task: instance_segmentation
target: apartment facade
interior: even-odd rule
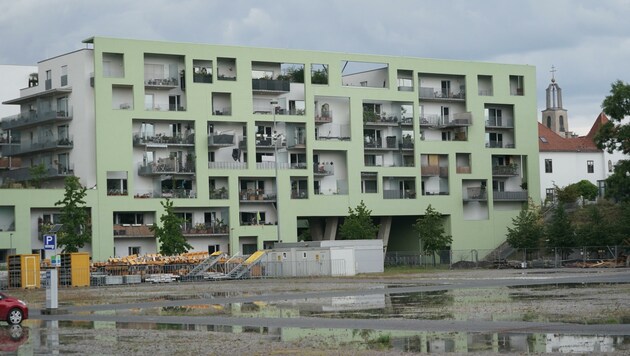
[[[349,209],[363,201],[371,211],[388,251],[419,251],[419,238],[411,226],[430,205],[443,214],[446,231],[453,236],[452,250],[497,248],[505,239],[507,228],[529,197],[539,201],[539,177],[536,111],[535,70],[532,66],[306,51],[131,40],[96,37],[84,41],[87,48],[42,61],[38,66],[38,84],[21,90],[19,96],[3,103],[20,106],[20,114],[1,119],[3,135],[16,138],[1,145],[3,157],[20,158],[21,166],[1,171],[0,221],[12,221],[12,231],[0,231],[0,249],[7,248],[9,238],[20,254],[43,249],[41,235],[59,217],[54,203],[63,196],[63,177],[75,174],[88,189],[86,204],[91,208],[93,240],[86,248],[97,261],[116,255],[153,253],[159,248],[149,226],[159,224],[164,198],[172,199],[178,215],[185,220],[182,230],[193,249],[247,254],[273,245],[275,241],[296,242],[299,234],[313,240],[338,240],[337,231]],[[36,177],[41,188],[32,189],[34,166],[45,166],[45,174]]]

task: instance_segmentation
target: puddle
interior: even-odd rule
[[[5,351],[29,354],[71,353],[75,342],[111,343],[138,350],[148,346],[139,342],[136,337],[124,336],[122,332],[114,332],[114,336],[101,335],[103,330],[139,329],[161,331],[166,330],[203,332],[207,331],[238,334],[257,334],[272,342],[284,342],[289,344],[294,341],[309,339],[321,340],[328,347],[346,347],[356,350],[389,350],[413,353],[477,353],[481,352],[502,353],[550,353],[606,353],[620,351],[630,351],[630,335],[620,336],[594,335],[572,335],[537,333],[481,333],[402,331],[362,329],[296,328],[291,327],[281,328],[183,324],[88,322],[67,321],[63,322],[47,322],[30,320],[28,326],[21,327],[22,331],[19,341],[7,342],[6,336],[11,334],[10,327],[0,327],[0,351]]]

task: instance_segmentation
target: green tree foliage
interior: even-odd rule
[[[29,172],[31,179],[30,181],[34,188],[41,188],[41,186],[43,179],[46,174],[46,168],[44,164],[40,164],[38,165],[32,166],[29,168]]]
[[[613,174],[609,176],[606,180],[605,196],[608,198],[613,199],[619,202],[630,202],[630,160],[619,160],[615,166]]]
[[[65,177],[65,191],[63,200],[57,201],[54,206],[61,206],[61,213],[60,222],[62,225],[61,229],[57,232],[57,246],[61,248],[63,253],[69,253],[76,252],[91,240],[90,211],[85,205],[86,188],[80,185],[78,177],[73,176]]]
[[[556,195],[558,202],[566,204],[575,203],[580,196],[580,192],[577,185],[572,184],[561,188],[555,186]]]
[[[348,215],[344,220],[343,224],[340,226],[339,231],[341,239],[353,240],[358,239],[375,239],[380,227],[372,222],[371,214],[371,210],[367,209],[367,208],[362,200],[359,205],[353,210],[350,206],[348,209]]]
[[[630,85],[619,80],[611,84],[610,95],[605,98],[602,104],[603,111],[609,116],[610,121],[601,127],[595,137],[595,141],[600,149],[605,149],[609,152],[620,151],[626,154],[630,154],[630,124],[621,124],[622,120],[630,114]]]
[[[446,249],[452,242],[452,236],[445,233],[444,223],[442,214],[429,205],[425,211],[424,215],[416,220],[416,222],[413,226],[414,229],[418,234],[422,244],[423,251],[434,256],[435,252]]]
[[[591,204],[575,212],[572,217],[573,226],[575,227],[577,242],[580,246],[607,246],[621,244],[624,236],[622,232],[624,228],[623,209],[621,205],[612,203],[604,200],[595,204]],[[625,222],[627,224],[627,216]]]
[[[598,189],[596,185],[587,180],[582,180],[577,183],[573,184],[574,185],[575,185],[578,192],[583,198],[589,200],[593,200],[597,197],[598,193]]]
[[[193,248],[186,240],[181,229],[184,220],[176,216],[174,210],[172,201],[167,198],[166,201],[161,201],[160,203],[165,211],[160,217],[161,226],[153,225],[150,230],[154,233],[156,238],[160,244],[160,252],[162,255],[169,256],[176,255],[184,253]]]
[[[547,222],[545,232],[547,239],[547,246],[555,248],[560,248],[564,259],[571,250],[570,247],[575,247],[577,243],[573,227],[563,204],[557,204],[553,211],[551,219]]]
[[[328,73],[324,70],[316,70],[312,72],[311,81],[312,84],[328,84]]]
[[[544,222],[541,215],[539,206],[537,206],[530,200],[528,204],[523,206],[518,216],[512,219],[513,226],[508,228],[507,240],[508,244],[514,248],[525,249],[531,249],[539,247],[541,242],[545,235],[545,231]]]

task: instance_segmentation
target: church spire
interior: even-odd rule
[[[556,82],[555,75],[557,71],[556,67],[552,65],[551,70],[551,82],[546,90],[546,108],[542,113],[543,119],[542,123],[557,134],[563,137],[567,137],[569,133],[568,116],[567,110],[564,109],[562,103],[562,90]]]

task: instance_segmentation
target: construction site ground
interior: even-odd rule
[[[183,355],[217,354],[286,355],[398,355],[431,351],[428,340],[434,338],[463,338],[466,349],[459,348],[457,353],[476,354],[523,354],[523,349],[501,346],[501,335],[573,335],[608,337],[616,340],[613,349],[604,349],[606,354],[630,354],[630,268],[564,268],[560,269],[522,269],[420,270],[416,273],[363,275],[339,278],[262,279],[186,282],[76,288],[60,288],[59,293],[59,314],[44,315],[46,293],[44,289],[10,291],[14,295],[28,301],[32,316],[21,325],[27,337],[18,346],[20,353],[33,354],[67,353],[109,355],[127,354],[142,355],[178,354]],[[416,334],[423,342],[415,346],[409,344],[411,339],[398,336]],[[541,353],[541,349],[530,349],[524,353]],[[488,342],[474,342],[479,338]]]

